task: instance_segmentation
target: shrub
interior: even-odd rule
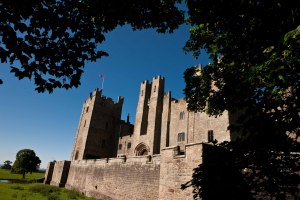
[[[81,198],[84,196],[82,195],[78,192],[74,190],[67,190],[66,192],[69,199],[74,199]]]
[[[30,191],[34,193],[39,193],[43,195],[44,196],[51,196],[52,193],[55,193],[59,194],[60,192],[59,188],[54,186],[45,185],[39,184],[37,184],[32,186],[29,188],[29,192]]]
[[[24,188],[18,185],[14,185],[10,187],[13,189],[16,190],[24,190]]]

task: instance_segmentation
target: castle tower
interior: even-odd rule
[[[83,106],[80,119],[78,126],[77,133],[71,157],[71,160],[94,159],[100,158],[115,157],[116,155],[119,130],[120,125],[122,108],[123,102],[123,98],[119,97],[116,103],[110,98],[102,96],[102,91],[97,88],[90,95],[84,103]]]
[[[163,106],[162,119],[161,136],[161,146],[160,148],[162,149],[166,147],[169,147],[170,135],[170,124],[171,106],[171,92],[169,91],[164,95],[163,102]]]
[[[142,82],[140,92],[139,100],[137,108],[135,125],[134,130],[134,144],[135,150],[134,154],[139,155],[156,154],[160,153],[160,141],[161,121],[161,117],[163,105],[164,87],[164,77],[158,76],[153,78],[152,83],[148,83],[147,81]]]

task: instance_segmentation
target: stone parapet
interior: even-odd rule
[[[54,165],[52,179],[50,183],[50,185],[56,185],[54,186],[64,187],[67,181],[68,177],[68,175],[70,167],[71,161],[56,161]]]

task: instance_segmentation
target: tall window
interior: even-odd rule
[[[89,111],[89,107],[87,107],[86,110],[87,113]]]
[[[131,143],[130,141],[127,145],[127,149],[131,148]]]
[[[118,146],[120,151],[122,148],[122,144],[118,144],[120,145]]]
[[[101,145],[102,148],[105,148],[106,144],[106,142],[103,138]]]
[[[84,128],[86,125],[86,119],[84,122]]]
[[[143,89],[141,92],[141,96],[143,96]]]
[[[154,86],[154,92],[156,92],[156,86]]]
[[[178,134],[178,142],[185,141],[185,133],[183,132],[179,133]]]
[[[184,119],[184,116],[185,114],[183,110],[181,113],[180,111],[180,115],[179,119],[182,120]]]
[[[209,130],[208,133],[208,142],[213,142],[214,141],[214,137],[213,130]]]

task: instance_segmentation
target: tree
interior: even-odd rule
[[[271,0],[263,1],[236,0],[232,1],[187,0],[189,12],[189,23],[194,26],[190,31],[190,37],[184,49],[197,57],[201,55],[201,49],[205,49],[213,62],[203,68],[201,73],[197,76],[196,68],[188,68],[185,73],[186,88],[185,92],[190,110],[206,112],[211,115],[221,115],[225,109],[233,113],[239,110],[243,110],[246,117],[240,117],[243,130],[249,133],[257,132],[264,133],[272,127],[273,136],[275,135],[274,131],[283,134],[287,132],[293,132],[299,136],[300,112],[299,102],[300,82],[300,62],[299,57],[300,51],[300,1]],[[261,120],[265,120],[273,126],[266,127]],[[212,89],[212,84],[218,88]],[[237,128],[232,126],[229,128]]]
[[[5,163],[0,167],[3,169],[9,169],[9,170],[13,167],[11,166],[12,162],[8,160],[7,160],[3,162]]]
[[[16,155],[16,159],[13,165],[12,171],[16,173],[20,173],[24,176],[22,177],[25,178],[25,174],[29,172],[31,173],[32,172],[37,170],[41,162],[41,160],[36,155],[34,151],[30,149],[23,149],[19,151],[18,151]]]
[[[205,199],[258,199],[262,198],[273,199],[299,199],[299,190],[297,186],[299,182],[299,154],[291,152],[299,150],[299,143],[292,141],[286,136],[287,132],[294,133],[299,137],[300,111],[299,93],[300,89],[300,5],[300,1],[266,0],[262,1],[238,0],[229,1],[219,0],[214,1],[204,0],[187,0],[189,16],[188,21],[193,27],[190,31],[190,37],[183,49],[187,52],[192,52],[195,57],[200,56],[203,49],[210,55],[211,62],[200,70],[194,67],[187,69],[185,75],[186,86],[185,91],[189,110],[205,112],[214,116],[220,115],[226,110],[231,114],[240,115],[235,124],[229,126],[230,130],[240,133],[246,133],[249,137],[245,140],[212,145],[204,145],[202,158],[203,162],[194,171],[192,180],[182,185],[183,189],[190,186],[194,187],[194,197]]]
[[[35,0],[24,1],[12,0],[5,0],[0,3],[0,33],[1,37],[0,44],[0,57],[1,63],[9,62],[11,65],[11,72],[20,79],[26,78],[33,79],[37,92],[42,92],[46,91],[51,92],[56,88],[63,88],[68,89],[72,87],[78,87],[80,84],[80,79],[86,62],[94,62],[104,56],[109,56],[106,52],[101,50],[99,46],[105,39],[105,34],[113,30],[118,26],[129,24],[134,29],[154,28],[160,33],[171,32],[179,26],[183,21],[183,12],[178,10],[175,6],[175,2],[180,2],[180,0],[148,0],[144,1],[132,0],[121,1],[115,0],[49,0],[45,1]],[[3,81],[0,78],[0,85]]]

